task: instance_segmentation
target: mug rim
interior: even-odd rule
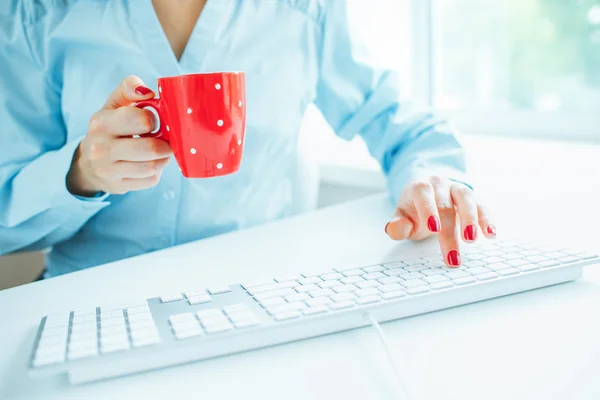
[[[245,75],[244,71],[215,71],[217,72],[200,73],[196,73],[177,75],[162,77],[158,78],[158,80],[173,80],[191,77],[198,77],[200,76],[207,77],[219,75]]]

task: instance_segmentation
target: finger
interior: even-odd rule
[[[458,236],[456,232],[456,221],[457,217],[450,193],[450,187],[447,185],[440,185],[435,189],[436,201],[441,224],[441,229],[438,238],[445,263],[452,268],[456,268],[461,264],[461,260],[459,250],[459,243]]]
[[[415,183],[412,187],[411,193],[417,213],[418,219],[419,231],[422,231],[426,227],[431,232],[440,232],[440,220],[437,208],[434,188],[432,184],[425,181]]]
[[[408,217],[403,215],[399,215],[394,219],[386,224],[384,229],[386,233],[391,239],[396,240],[405,240],[410,238],[414,228],[414,224]]]
[[[450,193],[453,202],[456,206],[460,222],[462,237],[466,242],[474,242],[477,237],[477,232],[478,218],[477,205],[473,191],[464,184],[455,183],[451,187]]]
[[[123,138],[115,139],[110,142],[111,149],[110,156],[113,161],[129,161],[140,162],[156,160],[166,158],[172,156],[172,151],[170,145],[163,140],[151,137],[147,137],[143,138]]]
[[[131,75],[125,78],[113,92],[109,96],[103,108],[107,110],[114,110],[123,106],[130,105],[135,102],[148,99],[154,97],[154,92],[145,86],[143,81],[139,77]]]
[[[144,109],[140,109],[133,107],[122,107],[116,110],[102,110],[94,114],[90,120],[89,127],[89,133],[94,134],[109,134],[115,136],[130,136],[148,133],[152,131],[154,126],[154,115],[151,111]]]
[[[137,178],[125,178],[121,181],[121,185],[120,185],[123,189],[124,193],[131,191],[136,191],[148,189],[153,187],[157,185],[157,184],[160,179],[160,175],[155,175],[145,178],[135,179]]]
[[[132,162],[120,161],[114,164],[114,169],[115,177],[120,179],[129,178],[141,179],[142,178],[148,178],[161,173],[171,158],[164,158],[156,160],[143,162]]]
[[[486,238],[491,239],[496,238],[497,232],[496,234],[496,229],[495,225],[490,222],[489,216],[484,207],[478,204],[477,206],[478,212],[478,219],[479,225],[483,233]]]

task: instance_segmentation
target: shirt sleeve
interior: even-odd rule
[[[19,250],[41,249],[70,238],[94,215],[110,203],[99,199],[89,200],[74,196],[66,189],[66,177],[75,151],[81,138],[68,139],[61,112],[60,89],[49,79],[41,58],[35,55],[31,48],[39,47],[32,34],[33,28],[27,17],[22,1],[9,0],[0,7],[0,255]]]
[[[351,2],[334,0],[329,0],[322,19],[322,31],[320,76],[315,103],[339,137],[350,140],[358,133],[362,136],[371,154],[378,160],[387,179],[390,194],[395,204],[398,200],[404,186],[411,180],[437,175],[467,184],[465,158],[463,149],[450,125],[427,110],[420,110],[408,101],[402,101],[398,73],[380,66],[363,42],[358,39],[355,26],[351,26],[348,7]]]

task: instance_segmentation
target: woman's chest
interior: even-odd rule
[[[70,136],[85,134],[90,116],[101,107],[109,93],[128,75],[138,75],[147,85],[156,90],[156,78],[163,76],[219,71],[245,71],[246,77],[248,127],[268,135],[278,133],[286,129],[285,124],[293,125],[299,123],[306,106],[314,98],[318,76],[320,31],[315,15],[292,6],[285,1],[240,0],[227,2],[212,0],[207,2],[191,34],[181,60],[177,60],[150,2],[125,2],[109,1],[100,7],[97,1],[83,0],[74,4],[62,20],[48,32],[47,41],[48,62],[61,84],[63,118]]]

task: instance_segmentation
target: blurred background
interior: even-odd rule
[[[594,178],[600,168],[600,0],[348,0],[353,24],[352,35],[384,65],[399,71],[403,96],[448,118],[461,134],[466,149],[473,182],[492,208],[503,210],[561,201],[563,196],[570,196],[579,208],[596,209],[595,199],[600,191],[600,180]],[[385,188],[385,180],[378,165],[369,155],[360,137],[348,143],[336,137],[315,107],[307,111],[301,135],[305,172],[321,182],[317,190],[306,188],[303,192],[309,209],[328,206],[382,192]],[[0,256],[0,289],[29,282],[39,274],[44,259],[40,253]],[[568,223],[569,212],[557,209],[550,218],[544,213],[532,212],[528,226],[553,229],[548,221]],[[499,225],[523,225],[523,221],[511,220],[511,213],[504,213]]]

